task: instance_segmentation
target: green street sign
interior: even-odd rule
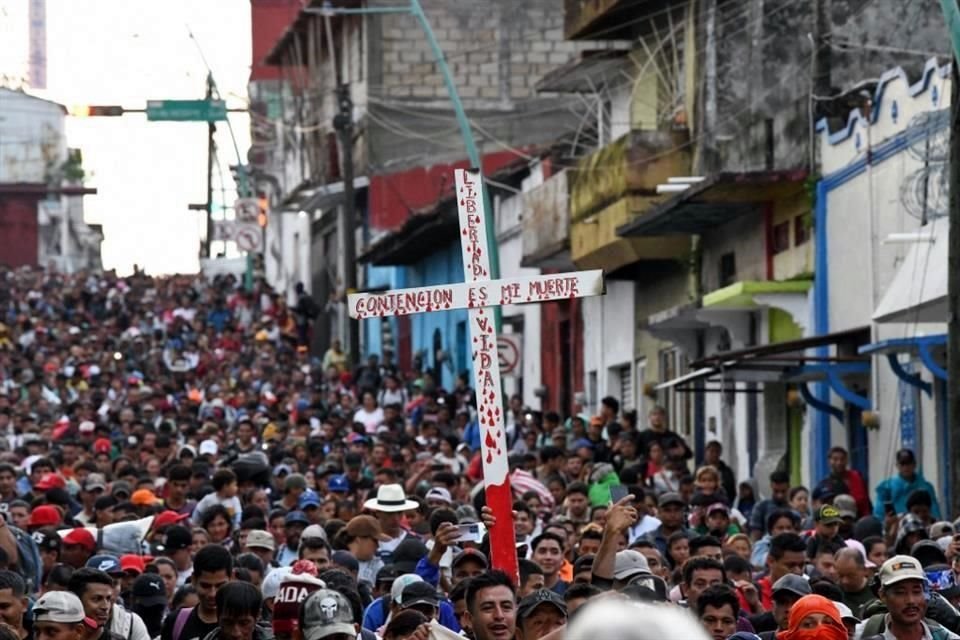
[[[225,101],[221,100],[151,100],[147,102],[146,112],[148,121],[195,121],[210,122],[226,120],[227,110]]]

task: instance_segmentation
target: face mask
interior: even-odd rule
[[[812,629],[800,629],[783,632],[777,636],[777,640],[848,640],[848,634],[846,629],[841,629],[831,624],[824,624]]]

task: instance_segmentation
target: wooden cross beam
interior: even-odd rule
[[[512,512],[513,499],[510,486],[497,344],[492,307],[513,304],[535,303],[605,294],[604,276],[601,270],[490,280],[489,246],[485,222],[486,214],[479,170],[460,170],[455,171],[465,283],[348,295],[350,317],[359,319],[394,316],[468,308],[471,339],[472,361],[476,390],[478,419],[481,427],[481,445],[486,501],[497,517],[497,524],[490,533],[491,565],[516,577],[518,570]]]

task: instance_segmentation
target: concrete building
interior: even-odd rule
[[[849,351],[867,358],[859,386],[840,390],[822,384],[817,391],[818,400],[829,405],[815,417],[811,455],[820,460],[830,445],[859,446],[868,467],[871,487],[896,472],[892,453],[899,448],[915,449],[921,469],[937,489],[942,505],[950,501],[945,342],[947,258],[950,67],[932,60],[912,75],[899,67],[886,72],[859,108],[851,110],[839,129],[822,120],[818,125],[822,176],[816,190],[817,268],[815,322],[817,334],[844,333],[851,335]]]
[[[67,272],[102,269],[100,246],[104,237],[99,225],[87,225],[84,220],[83,196],[96,194],[96,189],[83,187],[82,157],[79,150],[68,148],[64,130],[66,111],[63,106],[19,91],[0,87],[0,174],[0,260],[9,266],[38,265]]]

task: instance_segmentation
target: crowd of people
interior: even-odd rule
[[[318,358],[305,350],[313,308],[301,298],[291,307],[261,282],[248,292],[233,278],[66,275],[26,267],[0,273],[0,640],[409,640],[585,640],[605,633],[619,639],[960,640],[960,522],[946,521],[910,450],[897,452],[897,473],[870,490],[841,447],[829,451],[830,474],[807,489],[783,469],[765,478],[736,478],[718,442],[707,442],[699,460],[659,406],[640,419],[605,397],[597,415],[531,412],[514,396],[505,409],[518,576],[491,566],[490,531],[506,518],[485,506],[480,429],[468,373],[447,390],[426,371],[400,371],[389,353],[371,355],[355,369],[336,341]]]

